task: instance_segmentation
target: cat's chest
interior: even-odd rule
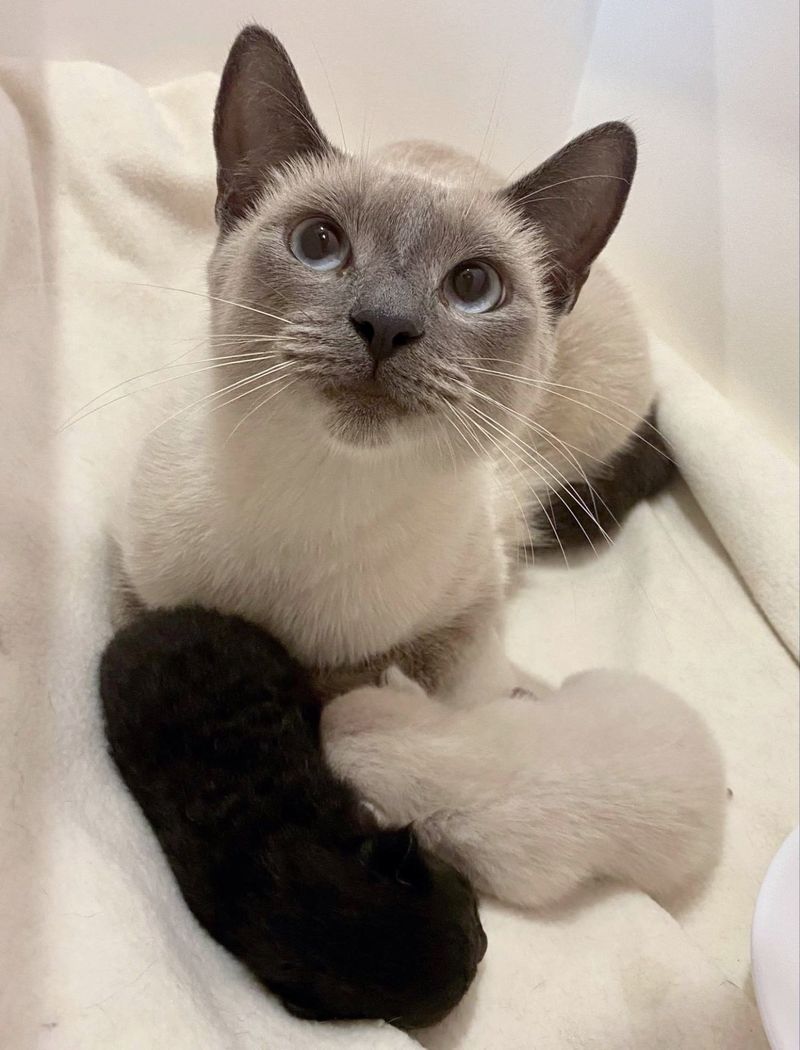
[[[399,520],[373,522],[373,527],[360,527],[357,522],[334,529],[327,527],[325,508],[319,508],[317,529],[282,520],[280,515],[274,520],[260,518],[257,530],[240,521],[235,542],[236,556],[220,561],[211,549],[209,556],[218,563],[213,588],[225,594],[230,604],[273,629],[298,655],[313,663],[336,664],[358,662],[436,624],[452,602],[460,604],[460,559],[463,555],[463,538],[453,535],[433,517],[423,521],[403,514]]]
[[[486,497],[479,486],[451,500],[394,499],[382,513],[376,513],[374,492],[343,500],[323,484],[307,484],[288,491],[277,486],[250,493],[246,499],[184,484],[163,475],[148,478],[144,487],[148,512],[137,517],[128,547],[128,566],[135,588],[148,605],[172,605],[192,601],[244,615],[274,632],[297,656],[314,665],[356,664],[450,620],[475,599],[475,593],[490,564],[493,540],[487,517]]]
[[[491,475],[480,465],[457,476],[426,476],[425,470],[400,472],[382,467],[339,470],[333,460],[305,455],[301,441],[281,440],[281,433],[262,445],[235,449],[223,460],[218,446],[201,435],[180,432],[159,435],[159,445],[145,450],[135,479],[123,545],[127,569],[136,590],[148,605],[172,605],[193,601],[243,615],[269,628],[306,662],[317,665],[354,664],[449,622],[476,599],[476,592],[494,568],[495,540],[493,532]]]

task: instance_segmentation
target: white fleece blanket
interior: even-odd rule
[[[93,396],[186,351],[201,325],[203,301],[187,294],[133,286],[130,282],[202,290],[203,266],[212,238],[213,170],[209,126],[216,79],[207,74],[149,92],[117,72],[88,63],[35,67],[0,65],[0,384],[0,1007],[0,1046],[65,1050],[234,1050],[412,1047],[411,1037],[379,1024],[314,1025],[292,1019],[195,925],[180,898],[154,840],[104,754],[94,680],[97,655],[109,632],[104,520],[113,481],[123,476],[136,440],[136,398],[120,399],[58,436],[56,426]],[[708,885],[671,915],[637,891],[597,890],[571,910],[540,916],[519,914],[489,903],[482,909],[490,947],[474,990],[448,1021],[418,1038],[435,1050],[764,1050],[749,980],[749,923],[756,890],[771,855],[795,822],[797,732],[797,625],[796,472],[674,354],[660,350],[663,424],[688,482],[636,511],[611,550],[574,559],[568,571],[556,556],[540,560],[513,606],[509,630],[512,655],[553,682],[580,668],[613,664],[648,672],[686,695],[707,716],[725,752],[732,795],[725,855]]]

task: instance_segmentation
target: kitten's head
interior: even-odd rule
[[[477,913],[476,896],[465,879],[446,863],[421,850],[411,829],[379,830],[336,846],[296,828],[287,828],[282,841],[273,838],[268,863],[270,875],[268,907],[263,918],[258,912],[263,896],[255,895],[247,927],[258,932],[249,947],[248,963],[295,1015],[316,1020],[371,1018],[387,1020],[402,1028],[420,1028],[436,1023],[455,1007],[471,985],[488,943]]]
[[[339,152],[322,134],[289,58],[278,41],[260,27],[248,27],[234,42],[222,79],[215,113],[214,136],[218,165],[217,218],[221,234],[208,272],[215,301],[214,324],[219,332],[242,334],[246,349],[274,355],[242,362],[248,376],[278,364],[278,370],[242,388],[256,399],[265,396],[259,382],[272,382],[276,398],[299,406],[340,446],[363,449],[425,443],[438,448],[446,431],[460,454],[476,454],[502,427],[515,428],[513,411],[534,412],[540,387],[507,377],[547,377],[558,318],[571,308],[593,262],[620,218],[635,167],[635,139],[627,125],[605,124],[576,139],[530,174],[505,188],[481,171],[447,179]]]

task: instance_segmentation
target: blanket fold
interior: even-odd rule
[[[509,612],[509,646],[516,660],[553,681],[585,666],[620,665],[649,673],[687,696],[705,715],[724,748],[733,795],[725,854],[707,887],[667,911],[637,891],[590,888],[576,906],[546,915],[525,915],[485,902],[489,952],[474,990],[447,1022],[413,1037],[375,1023],[316,1025],[292,1019],[190,918],[145,821],[117,779],[104,748],[95,684],[97,656],[109,633],[106,521],[115,484],[124,478],[137,443],[139,399],[116,384],[173,360],[199,338],[203,321],[196,296],[168,289],[203,290],[203,266],[213,239],[213,162],[209,127],[217,78],[207,73],[149,91],[113,69],[85,63],[34,66],[0,63],[0,277],[0,345],[4,362],[0,417],[0,871],[0,1043],[11,1050],[44,1046],[58,1050],[257,1050],[389,1049],[422,1045],[440,1050],[766,1050],[748,987],[748,921],[767,860],[796,820],[796,666],[769,626],[790,646],[793,628],[791,520],[775,512],[794,491],[795,477],[766,445],[746,441],[746,425],[667,348],[660,351],[664,424],[687,482],[635,511],[612,549],[564,564],[555,556],[540,560]],[[105,390],[84,418],[60,433],[58,426]]]

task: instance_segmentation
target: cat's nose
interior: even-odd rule
[[[422,326],[412,318],[376,309],[367,308],[354,311],[350,316],[351,323],[366,345],[369,353],[376,365],[395,354],[400,348],[420,338],[423,334]]]

